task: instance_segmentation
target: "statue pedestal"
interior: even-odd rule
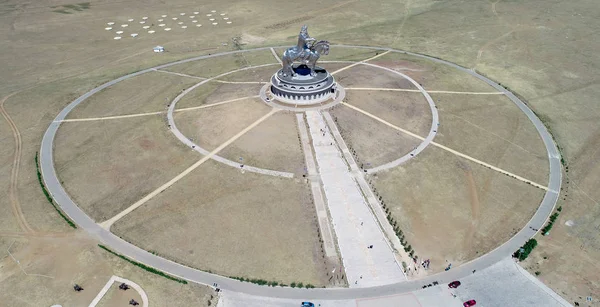
[[[296,74],[293,76],[283,76],[281,69],[272,76],[270,91],[275,99],[283,103],[287,104],[308,106],[313,105],[317,105],[335,97],[337,85],[334,78],[324,69],[320,67],[316,67],[314,76],[310,76],[310,69],[304,65],[299,65],[292,68]]]

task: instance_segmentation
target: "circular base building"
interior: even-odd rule
[[[337,85],[333,76],[324,69],[320,67],[315,67],[313,76],[310,68],[304,64],[292,66],[294,74],[285,77],[281,69],[272,76],[270,90],[273,98],[283,103],[301,106],[306,106],[320,104],[328,100],[336,97]]]

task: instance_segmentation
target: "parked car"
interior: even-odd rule
[[[459,281],[453,281],[447,285],[449,286],[447,287],[452,288],[458,288],[461,284],[461,282]]]
[[[476,301],[474,300],[470,300],[465,302],[464,302],[463,306],[465,307],[469,307],[474,306],[476,305]]]
[[[311,302],[302,302],[301,307],[314,307],[315,305]]]

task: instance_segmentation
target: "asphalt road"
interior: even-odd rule
[[[454,67],[483,81],[502,92],[523,111],[534,125],[542,138],[548,152],[550,171],[547,191],[538,209],[530,221],[511,239],[489,253],[453,269],[420,279],[381,286],[367,288],[303,289],[260,286],[242,282],[190,268],[151,254],[123,240],[98,225],[75,204],[62,187],[56,173],[53,162],[53,142],[61,121],[79,104],[92,95],[103,89],[122,81],[155,70],[178,64],[209,58],[226,54],[232,54],[251,50],[240,50],[211,55],[202,56],[154,67],[127,75],[106,83],[90,91],[72,102],[60,112],[44,134],[40,150],[40,165],[46,187],[62,210],[80,227],[95,237],[103,244],[115,251],[137,261],[153,267],[157,269],[193,282],[211,285],[216,282],[223,291],[235,291],[259,296],[300,299],[343,299],[376,297],[403,293],[420,289],[422,285],[437,281],[443,283],[462,278],[471,274],[473,270],[482,270],[500,261],[510,255],[536,233],[530,227],[537,229],[542,228],[547,218],[552,212],[558,198],[561,182],[561,174],[560,155],[551,136],[543,124],[527,106],[511,92],[489,79],[471,70],[446,61],[423,55],[407,52],[392,50],[392,52],[404,53]],[[374,47],[335,45],[338,47],[361,48],[386,51],[391,49]],[[270,50],[269,46],[252,50]]]

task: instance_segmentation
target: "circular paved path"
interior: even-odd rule
[[[469,74],[483,81],[502,92],[522,110],[534,125],[542,138],[548,153],[549,161],[549,176],[548,189],[538,209],[528,223],[512,238],[492,251],[480,257],[451,270],[428,276],[422,279],[368,288],[341,288],[303,289],[259,286],[251,283],[244,283],[228,278],[193,269],[154,255],[126,242],[98,225],[77,206],[64,190],[57,176],[53,161],[53,142],[61,122],[76,106],[94,94],[121,81],[155,70],[178,64],[230,54],[261,50],[269,50],[269,47],[220,53],[192,58],[158,66],[133,73],[108,82],[88,92],[75,100],[62,110],[48,128],[43,137],[40,152],[40,167],[46,187],[62,210],[78,225],[111,249],[130,258],[165,272],[193,282],[205,284],[218,283],[220,288],[229,291],[241,292],[259,296],[301,299],[345,299],[373,297],[403,293],[420,289],[423,285],[434,281],[447,282],[467,276],[474,270],[480,270],[490,266],[510,255],[536,233],[531,228],[538,229],[542,228],[547,218],[552,212],[558,198],[561,182],[561,175],[560,155],[550,134],[536,115],[515,95],[495,82],[471,70],[446,61],[429,56],[386,48],[343,45],[336,45],[336,47],[359,48],[403,53],[453,67]]]

